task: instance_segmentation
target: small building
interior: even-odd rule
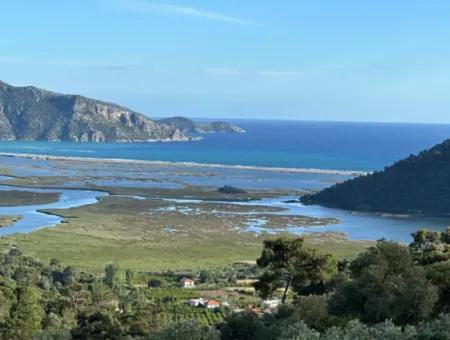
[[[195,299],[190,299],[187,303],[192,307],[201,307],[205,304],[205,300],[202,298],[199,298]]]
[[[220,308],[221,304],[219,301],[213,300],[208,300],[204,305],[205,308],[208,309],[216,309]]]
[[[180,281],[180,287],[183,288],[195,288],[195,283],[193,279],[183,277]]]
[[[279,299],[267,299],[269,300],[265,300],[262,302],[265,307],[268,308],[272,309],[276,308],[281,304],[281,300]]]

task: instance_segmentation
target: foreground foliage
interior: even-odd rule
[[[55,258],[46,264],[24,255],[15,247],[0,255],[0,339],[149,339],[232,340],[243,339],[296,339],[365,339],[450,339],[449,289],[450,277],[448,250],[448,232],[419,231],[413,235],[414,240],[409,247],[382,240],[350,262],[342,260],[336,261],[331,256],[303,247],[303,239],[281,238],[264,242],[264,248],[256,266],[243,264],[221,271],[207,269],[191,274],[199,285],[204,285],[206,292],[215,287],[216,291],[222,291],[238,279],[261,279],[254,284],[257,292],[263,298],[280,297],[283,302],[278,308],[269,309],[262,313],[263,302],[253,302],[254,307],[244,307],[246,299],[238,305],[212,310],[193,307],[185,303],[190,299],[197,298],[201,291],[178,288],[178,281],[181,274],[172,272],[148,273],[130,271],[113,264],[105,265],[104,275],[96,275],[63,265]],[[246,292],[251,301],[257,301],[257,296]],[[232,312],[238,306],[240,311]]]

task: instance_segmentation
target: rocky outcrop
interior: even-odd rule
[[[243,194],[247,193],[247,191],[233,186],[227,185],[224,186],[219,188],[217,191],[221,193],[230,194]]]
[[[218,132],[237,133],[245,133],[246,131],[240,127],[236,125],[232,124],[228,122],[218,121],[214,122],[213,122],[205,124],[198,124],[196,128],[198,132],[203,133],[214,133]]]
[[[197,123],[185,117],[173,117],[169,118],[165,118],[158,121],[159,122],[173,127],[187,134],[192,133],[216,133],[220,132],[237,133],[243,133],[246,131],[240,127],[228,122],[219,121],[207,123]]]
[[[192,133],[196,132],[196,127],[195,123],[191,120],[185,117],[184,117],[176,116],[178,117],[164,118],[157,121],[161,123],[174,127],[174,128],[178,129],[184,133]]]
[[[180,130],[172,126],[154,121],[141,114],[121,106],[76,95],[64,95],[40,89],[32,86],[20,87],[12,86],[0,81],[0,140],[28,140],[92,142],[181,141],[190,140]]]

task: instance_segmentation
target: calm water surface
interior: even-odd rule
[[[171,161],[172,162],[191,162],[236,165],[352,170],[371,170],[380,169],[395,161],[434,145],[450,137],[450,125],[416,124],[350,123],[324,122],[278,121],[241,120],[235,122],[247,130],[246,134],[232,134],[226,133],[206,134],[201,141],[167,143],[81,143],[39,142],[0,142],[0,152],[42,154],[65,156]]]

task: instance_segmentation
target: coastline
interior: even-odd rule
[[[239,170],[264,171],[269,172],[296,173],[333,175],[346,176],[360,176],[369,174],[370,172],[351,170],[336,170],[328,169],[306,168],[293,168],[275,167],[259,166],[235,165],[208,163],[186,162],[175,162],[151,160],[123,159],[115,158],[73,157],[75,156],[58,156],[42,154],[9,153],[0,152],[0,157],[24,158],[28,159],[43,160],[70,161],[92,163],[130,164],[164,166],[186,166],[200,168],[236,169]]]

